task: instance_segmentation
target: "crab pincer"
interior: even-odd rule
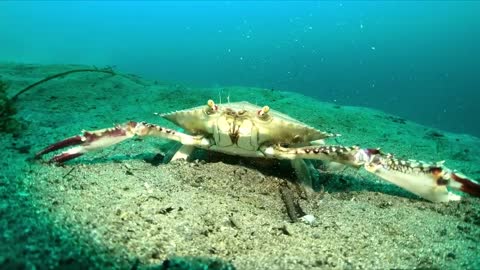
[[[66,147],[77,145],[84,143],[82,136],[74,136],[58,142],[51,145],[38,152],[35,154],[35,158],[38,159],[43,155],[59,149],[62,149]],[[55,162],[62,163],[71,159],[81,156],[83,153],[70,153],[66,152],[52,158],[49,162]]]
[[[53,144],[36,153],[35,158],[39,158],[43,155],[57,150],[72,146],[76,146],[51,158],[48,162],[62,163],[80,156],[87,152],[107,147],[113,144],[117,143],[133,136],[131,129],[136,127],[138,123],[130,122],[122,126],[118,125],[113,128],[104,129],[92,132],[84,131],[82,135],[79,135],[68,138]]]
[[[480,186],[479,181],[475,181],[470,179],[464,175],[460,173],[456,172],[451,172],[450,176],[452,180],[458,183],[456,188],[460,190],[473,196],[480,197]]]
[[[368,158],[364,165],[366,170],[376,175],[381,178],[405,189],[417,195],[433,202],[440,202],[457,201],[462,198],[458,195],[450,192],[448,188],[456,189],[474,196],[480,197],[480,185],[477,181],[473,180],[462,174],[445,166],[443,161],[433,163],[409,159],[409,160],[400,159],[391,154],[382,153],[379,149],[365,149],[364,151]]]

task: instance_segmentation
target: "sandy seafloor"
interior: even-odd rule
[[[0,269],[95,268],[144,269],[161,265],[165,259],[177,256],[195,256],[221,259],[240,269],[480,269],[480,199],[466,197],[463,201],[444,204],[433,204],[371,176],[363,170],[348,169],[330,172],[322,178],[324,190],[298,199],[304,211],[317,217],[314,225],[290,221],[279,191],[280,186],[294,179],[290,169],[273,164],[256,165],[249,160],[197,152],[200,161],[161,163],[162,158],[174,144],[168,141],[154,138],[134,139],[96,153],[88,154],[61,167],[30,159],[35,152],[52,143],[79,133],[82,129],[93,130],[132,120],[145,121],[173,128],[172,124],[153,114],[202,105],[209,99],[219,100],[219,91],[225,104],[228,94],[231,102],[243,100],[280,111],[322,130],[341,133],[341,137],[326,143],[378,147],[402,157],[433,161],[445,160],[448,167],[455,168],[476,179],[480,178],[480,138],[436,130],[372,109],[340,106],[322,102],[297,94],[269,89],[230,87],[202,89],[157,81],[148,81],[132,75],[114,76],[92,73],[79,73],[45,83],[21,96],[18,101],[18,115],[27,125],[19,134],[1,134],[0,209]],[[49,66],[1,64],[0,79],[10,83],[9,93],[13,94],[27,85],[50,75],[79,67],[63,65]],[[222,269],[219,265],[211,265],[210,269]]]

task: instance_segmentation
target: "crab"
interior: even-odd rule
[[[196,148],[244,157],[289,160],[298,177],[307,180],[313,176],[308,161],[313,160],[339,163],[357,168],[363,167],[367,171],[381,178],[432,202],[444,202],[461,200],[460,196],[449,191],[449,187],[476,196],[480,196],[480,187],[479,183],[454,170],[445,167],[443,162],[432,163],[413,160],[405,160],[397,158],[393,154],[384,153],[378,148],[361,148],[357,146],[325,145],[324,140],[340,135],[321,131],[277,111],[271,110],[268,106],[260,107],[244,101],[218,105],[209,99],[206,105],[193,108],[159,115],[186,130],[185,133],[153,124],[132,121],[109,128],[92,131],[83,131],[81,135],[74,136],[48,146],[36,154],[37,159],[47,153],[71,146],[76,146],[52,157],[49,162],[60,164],[89,152],[106,148],[136,136],[153,136],[178,142],[182,145],[170,160],[187,159]]]

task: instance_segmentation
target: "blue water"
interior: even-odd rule
[[[431,126],[445,130],[480,135],[480,127],[477,118],[480,113],[479,73],[480,59],[478,48],[480,44],[480,2],[423,2],[211,2],[22,2],[0,2],[0,60],[33,63],[72,63],[102,66],[115,65],[122,71],[138,74],[148,78],[204,86],[242,85],[296,91],[325,101],[376,108]]]

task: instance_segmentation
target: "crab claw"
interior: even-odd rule
[[[470,179],[464,175],[460,173],[456,172],[451,172],[450,175],[450,179],[455,182],[453,182],[449,185],[461,191],[467,193],[473,196],[480,197],[480,184],[476,181]]]
[[[74,136],[53,144],[47,147],[35,154],[35,158],[38,159],[43,155],[51,152],[71,146],[79,145],[80,144],[84,143],[85,139],[83,136]],[[52,162],[56,162],[61,163],[80,156],[84,153],[69,151],[66,152],[61,154],[54,157],[49,161]]]
[[[105,148],[112,145],[134,136],[134,129],[138,126],[136,122],[130,122],[125,125],[118,125],[113,128],[103,129],[95,131],[84,131],[82,135],[74,136],[53,144],[38,152],[34,157],[38,159],[42,155],[64,148],[71,146],[77,146],[55,156],[49,160],[49,162],[62,163],[80,156],[85,153],[99,149]]]
[[[385,180],[405,189],[423,198],[433,202],[438,202],[459,201],[461,197],[449,191],[447,187],[459,190],[474,196],[480,197],[480,184],[475,181],[470,179],[462,174],[454,171],[444,166],[443,161],[435,163],[429,163],[420,161],[396,159],[392,154],[385,154],[377,149],[364,149],[363,152],[370,158],[364,165],[366,170]]]

